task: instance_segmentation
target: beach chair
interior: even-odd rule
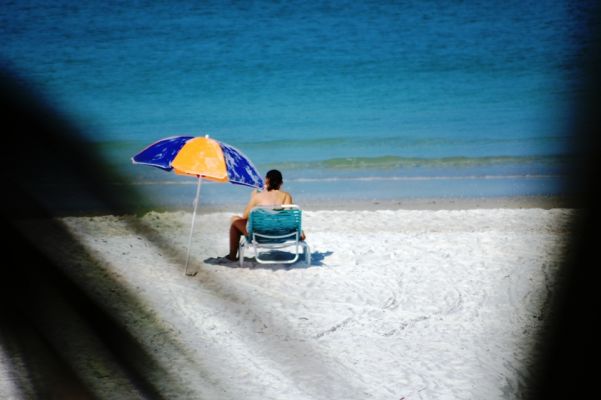
[[[253,208],[249,215],[247,227],[248,236],[242,236],[239,248],[239,254],[240,266],[243,267],[244,263],[244,253],[247,247],[251,247],[254,249],[256,261],[262,264],[290,264],[294,263],[299,259],[301,246],[304,249],[305,261],[307,265],[311,265],[311,256],[310,249],[307,243],[301,239],[302,226],[301,223],[302,211],[297,205],[283,205],[276,207],[268,207],[262,206]],[[287,260],[281,260],[265,259],[262,255],[261,250],[267,250],[282,249],[284,248],[294,248],[294,258]]]

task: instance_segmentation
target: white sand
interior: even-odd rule
[[[564,209],[476,209],[470,210],[306,211],[303,224],[313,251],[314,266],[265,266],[250,262],[247,268],[202,263],[205,259],[226,254],[229,213],[204,214],[198,217],[191,260],[201,271],[194,277],[184,276],[183,261],[190,220],[189,213],[150,213],[143,217],[72,217],[61,219],[98,261],[90,266],[81,253],[68,247],[56,248],[49,237],[43,245],[63,261],[70,260],[69,274],[85,282],[92,294],[135,335],[161,366],[170,371],[174,386],[161,388],[167,398],[268,399],[518,399],[528,379],[531,350],[546,315],[544,307],[554,284],[552,278],[560,263],[569,233],[567,223],[575,211]],[[108,387],[117,398],[130,390],[118,367],[92,354],[74,355],[92,390],[105,393]],[[155,381],[160,387],[166,378],[157,376]],[[115,290],[115,282],[127,290]],[[130,295],[140,303],[131,304]]]

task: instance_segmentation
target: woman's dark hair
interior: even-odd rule
[[[275,190],[279,189],[283,182],[283,178],[281,172],[277,170],[271,170],[267,172],[266,177],[269,181],[269,186],[267,187],[267,191]]]

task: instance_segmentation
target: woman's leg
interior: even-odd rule
[[[230,227],[230,246],[229,253],[227,258],[233,261],[237,260],[237,256],[240,239],[242,235],[247,235],[246,225],[248,220],[240,218],[233,221]]]

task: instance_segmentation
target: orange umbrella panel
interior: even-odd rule
[[[212,139],[204,137],[199,137],[188,140],[185,144],[179,151],[171,164],[176,173],[186,175],[201,176],[209,180],[220,182],[228,182],[228,177],[223,152],[218,142]]]

